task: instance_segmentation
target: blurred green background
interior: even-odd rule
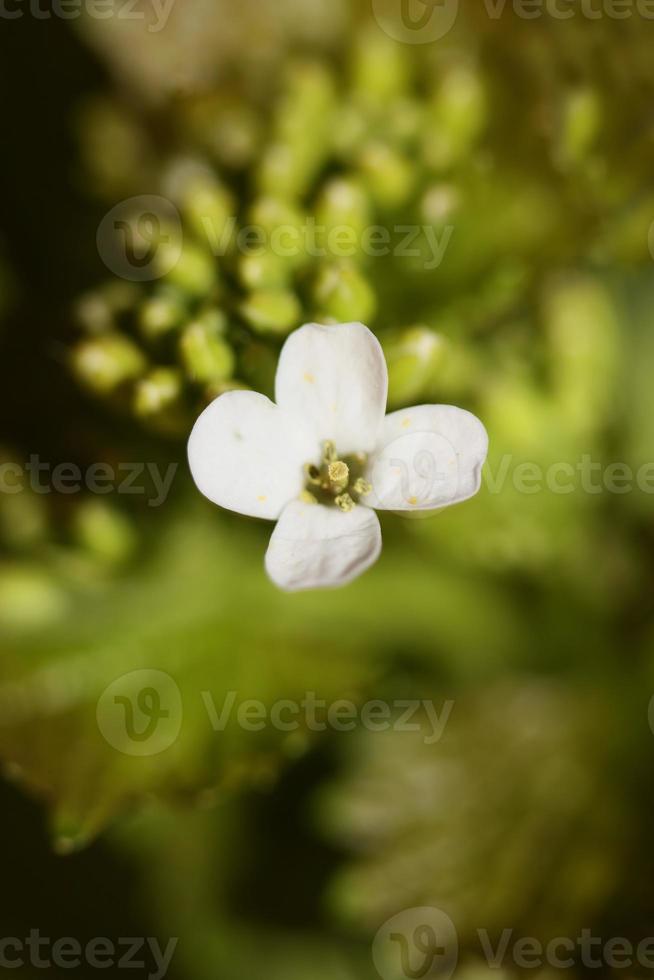
[[[127,16],[102,19],[23,16],[2,24],[3,137],[0,242],[0,373],[3,392],[0,513],[0,724],[2,855],[1,936],[139,936],[180,937],[168,976],[188,980],[265,975],[270,980],[368,980],[376,975],[370,944],[385,920],[405,909],[433,905],[449,914],[458,932],[461,977],[500,976],[482,961],[477,930],[537,937],[595,935],[639,941],[654,934],[650,699],[654,691],[653,555],[654,337],[652,23],[639,14],[535,18],[461,8],[451,31],[428,44],[394,38],[376,3],[176,0],[163,27],[144,0]],[[271,527],[220,511],[198,496],[185,467],[185,440],[196,414],[215,394],[242,385],[270,393],[278,351],[290,329],[313,319],[363,319],[381,338],[390,368],[390,406],[448,402],[474,411],[489,429],[491,452],[479,497],[423,522],[383,516],[384,552],[376,567],[343,591],[285,596],[266,581],[262,560]],[[324,702],[419,699],[453,705],[441,740],[427,745],[423,732],[248,730],[233,717],[223,732],[213,731],[202,692],[210,692],[218,710],[229,691],[270,706],[314,692]],[[418,226],[413,255],[296,256],[212,254],[203,218],[213,226],[322,227]],[[98,723],[98,702],[109,685],[139,670],[165,672],[177,686],[184,715],[176,738],[160,751],[131,756]],[[142,195],[164,196],[181,214],[184,250],[170,268],[159,235],[156,275],[133,282],[113,273],[101,221],[113,207],[138,231]],[[150,493],[39,493],[14,481],[32,455],[49,465],[178,466],[170,493],[155,507]],[[520,479],[561,465],[572,467],[571,493]],[[426,225],[447,245],[436,268]],[[613,975],[637,977],[652,971],[636,966]],[[598,974],[580,963],[568,975]]]

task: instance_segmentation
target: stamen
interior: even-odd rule
[[[318,464],[308,463],[304,464],[305,486],[300,499],[308,503],[318,503],[325,506],[337,505],[343,512],[350,512],[363,497],[372,491],[372,485],[359,474],[363,472],[368,459],[366,453],[355,453],[339,459],[334,441],[327,440],[322,443],[322,458]]]
[[[331,440],[323,442],[323,462],[328,463],[335,461],[337,458],[335,444]]]
[[[363,478],[359,477],[355,482],[353,488],[354,492],[361,496],[369,495],[372,491],[372,484]]]
[[[335,500],[336,505],[344,512],[349,512],[353,510],[355,506],[355,503],[351,496],[347,493],[343,493],[336,497]]]

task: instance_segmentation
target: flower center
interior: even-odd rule
[[[363,452],[339,459],[333,441],[324,442],[320,464],[308,463],[304,466],[306,485],[301,497],[305,502],[335,505],[345,512],[351,511],[362,497],[370,493],[372,489],[371,484],[362,477],[368,457]]]

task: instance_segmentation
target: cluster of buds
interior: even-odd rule
[[[510,68],[486,65],[472,42],[458,50],[424,51],[392,41],[378,29],[365,28],[352,41],[347,64],[303,60],[290,64],[278,93],[268,98],[207,93],[182,97],[168,107],[171,138],[164,153],[147,137],[147,129],[117,103],[91,106],[84,117],[85,159],[97,186],[112,202],[147,188],[179,218],[178,229],[159,219],[151,275],[139,282],[116,278],[79,299],[76,316],[83,332],[70,353],[73,372],[91,392],[114,401],[162,433],[184,438],[202,406],[227,389],[249,387],[270,395],[279,348],[287,334],[304,322],[366,322],[380,339],[389,366],[389,407],[425,401],[459,401],[479,396],[481,355],[507,363],[531,329],[524,312],[533,309],[541,278],[562,250],[603,262],[618,248],[628,248],[631,224],[614,204],[632,190],[610,179],[600,155],[604,116],[603,93],[589,82],[543,94],[546,103],[523,120],[531,137],[514,146],[507,143],[503,117],[492,101]],[[119,134],[123,166],[107,171],[107,144]],[[613,217],[593,226],[580,218],[605,200]],[[504,346],[488,344],[506,326]],[[514,155],[532,155],[516,169]]]
[[[269,394],[279,347],[288,333],[304,322],[362,321],[372,325],[384,345],[390,367],[390,404],[431,397],[444,377],[455,395],[474,382],[474,357],[460,338],[444,336],[430,297],[414,323],[406,323],[403,275],[433,295],[435,234],[445,229],[457,199],[447,177],[482,135],[486,120],[483,81],[473,66],[436,77],[426,64],[418,71],[401,47],[378,33],[364,33],[355,45],[349,79],[344,86],[328,64],[303,61],[291,65],[266,133],[248,100],[227,106],[205,96],[177,105],[179,151],[157,167],[143,142],[143,134],[123,120],[121,141],[134,144],[123,159],[141,160],[145,173],[152,173],[152,191],[171,204],[180,218],[179,230],[159,221],[153,273],[145,283],[116,278],[80,298],[75,313],[83,334],[70,353],[74,374],[95,394],[115,400],[161,431],[181,436],[204,403],[229,388],[251,387]],[[105,104],[85,115],[86,159],[99,172],[96,183],[108,192],[113,177],[104,170],[103,131],[120,129],[116,107],[110,112]],[[113,175],[115,192],[128,193],[127,173]],[[436,149],[432,130],[437,124],[443,143]],[[431,92],[421,94],[427,80]]]

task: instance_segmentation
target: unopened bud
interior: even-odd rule
[[[356,46],[352,70],[354,88],[357,94],[367,101],[385,106],[391,97],[404,91],[408,84],[410,73],[410,62],[404,46],[391,39],[378,29],[370,29],[361,36]]]
[[[267,289],[252,293],[240,308],[240,312],[249,325],[256,331],[265,334],[273,334],[284,335],[299,324],[302,316],[302,310],[297,296],[289,290],[281,289]]]
[[[143,373],[147,363],[144,354],[128,337],[118,333],[109,333],[81,341],[72,351],[72,368],[77,377],[86,387],[99,394],[108,394],[124,383],[135,379]]]
[[[178,402],[182,392],[182,378],[179,370],[171,367],[162,366],[155,368],[137,382],[134,394],[134,409],[136,414],[144,418],[149,418],[165,412]]]
[[[212,311],[187,326],[184,330],[180,339],[180,354],[182,362],[191,379],[200,383],[207,383],[229,379],[233,373],[235,365],[235,357],[232,349],[222,334],[224,329],[224,321],[219,313]]]
[[[250,290],[255,290],[287,286],[292,273],[292,266],[286,258],[277,255],[270,251],[266,251],[259,255],[252,254],[242,256],[239,263],[239,277],[243,285]]]
[[[436,171],[448,169],[460,161],[471,150],[486,122],[487,116],[487,100],[482,80],[472,68],[460,65],[451,69],[441,81],[434,97],[425,122],[424,152],[427,165]]]
[[[382,143],[370,143],[364,149],[360,157],[360,165],[366,185],[372,196],[380,207],[388,209],[397,208],[406,203],[414,188],[416,173],[411,162],[399,152],[392,147]]]
[[[140,331],[146,339],[153,340],[166,334],[180,325],[186,315],[186,308],[181,296],[178,291],[164,288],[155,293],[144,301],[139,310],[138,318]]]
[[[402,331],[393,338],[385,340],[383,344],[389,375],[389,404],[393,406],[414,403],[431,395],[443,354],[443,340],[425,326],[415,326]]]
[[[204,297],[214,294],[219,282],[217,263],[209,252],[186,239],[180,253],[179,244],[172,240],[162,240],[157,247],[156,261],[164,269],[168,269],[165,275],[165,282],[176,287],[181,291],[194,297]]]
[[[341,263],[329,266],[323,266],[319,272],[314,288],[314,299],[322,316],[337,322],[361,321],[368,322],[373,318],[377,305],[375,293],[368,281],[353,264]]]

